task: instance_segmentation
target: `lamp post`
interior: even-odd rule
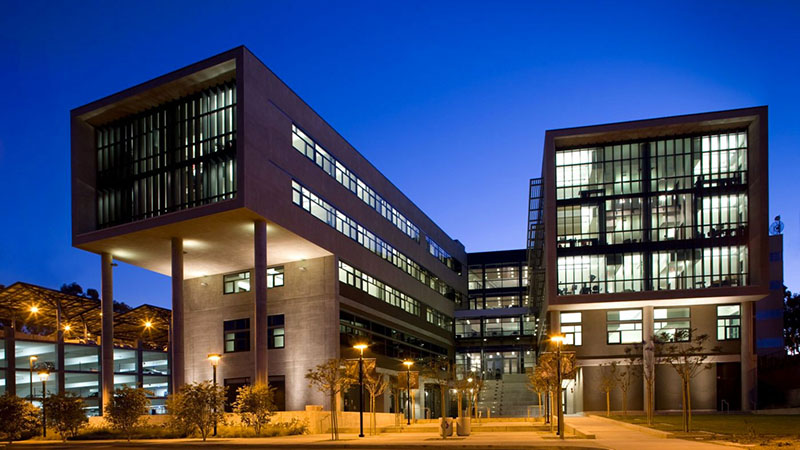
[[[39,370],[38,375],[42,383],[43,392],[42,393],[42,436],[46,438],[46,414],[45,410],[46,388],[46,382],[49,376],[50,372],[48,367],[45,365]]]
[[[358,344],[353,347],[360,351],[359,360],[359,409],[360,431],[359,437],[362,438],[364,437],[363,428],[363,392],[364,388],[363,379],[363,354],[364,350],[368,347],[366,344]]]
[[[33,400],[33,381],[34,363],[38,360],[38,356],[32,354],[29,358],[30,369],[29,376],[29,398],[32,403]]]
[[[410,369],[413,364],[413,361],[407,360],[402,362],[404,366],[405,364],[407,371],[407,425],[411,426],[410,425],[411,413],[410,405],[411,401],[410,380]]]
[[[208,359],[212,365],[213,377],[214,395],[216,395],[217,379],[217,366],[221,358],[221,354],[209,354]],[[215,416],[214,421],[213,436],[217,436],[217,428],[216,411],[217,413],[216,404],[216,400],[214,403],[214,412]]]
[[[557,414],[557,431],[560,439],[564,440],[563,412],[562,403],[561,404],[562,388],[561,386],[562,382],[561,355],[561,346],[565,338],[561,335],[551,336],[550,340],[556,343],[557,349],[556,353],[557,361],[557,396],[556,405],[558,413]]]

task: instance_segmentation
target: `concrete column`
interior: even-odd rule
[[[643,369],[642,375],[643,387],[643,408],[646,409],[648,402],[648,393],[647,382],[644,376],[645,371],[655,374],[655,359],[654,350],[651,345],[653,341],[654,333],[654,314],[652,305],[643,307],[643,344],[642,349],[643,353],[642,357]]]
[[[258,219],[254,224],[254,288],[255,346],[254,360],[255,364],[255,383],[268,383],[268,352],[267,297],[267,281],[266,277],[267,265],[267,235],[266,222]]]
[[[6,364],[5,381],[5,392],[11,395],[16,395],[16,386],[15,345],[15,323],[13,321],[12,326],[4,326],[4,347]]]
[[[114,387],[113,333],[113,274],[112,267],[113,261],[111,253],[102,253],[101,258],[101,308],[102,312],[101,335],[101,412],[104,407],[103,403],[112,398]]]
[[[740,347],[741,355],[741,403],[742,411],[749,411],[756,408],[757,395],[756,382],[757,359],[753,351],[754,344],[753,321],[753,314],[754,302],[742,302],[741,307]]]
[[[65,358],[64,335],[64,324],[61,317],[62,315],[60,306],[57,306],[57,330],[56,355],[57,375],[56,379],[57,383],[58,391],[62,393],[65,391]]]
[[[180,388],[185,382],[185,353],[183,325],[184,325],[184,306],[183,293],[184,271],[184,261],[183,242],[181,238],[172,238],[171,243],[171,254],[172,314],[171,319],[169,348],[172,361],[170,366],[171,374],[172,392],[178,392]]]

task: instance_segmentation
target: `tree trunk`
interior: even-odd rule
[[[336,395],[331,393],[331,428],[332,440],[337,440],[337,421],[336,415],[337,417]]]
[[[462,417],[463,400],[461,391],[459,390],[457,394],[457,405],[458,409],[457,413],[457,417],[460,418]]]
[[[547,414],[548,413],[550,425],[550,430],[552,433],[554,428],[553,407],[553,393],[551,389],[548,393],[548,397],[549,403]]]
[[[537,392],[538,400],[538,404],[539,414],[542,418],[543,417],[542,402],[542,396],[541,392]]]
[[[441,417],[443,421],[446,415],[445,409],[446,397],[446,386],[442,385],[440,385],[441,397],[441,403],[440,407],[441,409],[441,413],[440,415]]]
[[[686,383],[687,399],[687,432],[691,432],[691,423],[692,419],[691,404],[691,388],[690,386],[691,378],[689,378]]]
[[[681,387],[682,389],[682,429],[684,432],[688,432],[687,419],[687,409],[686,384],[685,379],[682,379]]]
[[[611,416],[610,415],[610,391],[607,390],[606,393],[606,397],[607,413],[607,417]]]
[[[622,392],[623,410],[623,415],[626,416],[627,416],[627,390],[623,390]]]

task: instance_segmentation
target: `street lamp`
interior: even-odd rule
[[[34,363],[38,360],[38,356],[32,354],[29,358],[30,367],[29,378],[29,396],[31,403],[33,400],[33,381]]]
[[[561,362],[561,346],[565,339],[562,335],[550,336],[550,341],[556,343],[557,351],[556,355],[557,357],[557,398],[556,405],[558,409],[557,418],[558,418],[557,427],[559,438],[564,440],[563,410],[561,402],[562,391],[561,380],[562,375]]]
[[[359,437],[364,438],[363,427],[363,392],[364,388],[363,381],[363,353],[366,348],[368,348],[368,345],[362,343],[354,346],[354,348],[360,351],[359,360],[359,409],[360,431]]]
[[[42,382],[42,389],[43,387],[42,396],[42,436],[46,438],[46,414],[45,410],[46,388],[46,382],[48,378],[50,373],[49,368],[44,364],[38,372],[38,376]]]
[[[410,369],[413,364],[413,361],[407,360],[402,362],[404,366],[405,364],[407,371],[407,425],[411,426],[410,425],[411,413],[410,405],[411,401],[410,380]]]
[[[212,365],[213,377],[214,393],[216,396],[217,378],[217,367],[222,356],[218,354],[213,353],[208,355],[208,359]],[[216,401],[214,403],[214,411],[215,415],[214,422],[213,436],[217,436]]]

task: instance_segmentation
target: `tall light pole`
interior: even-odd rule
[[[40,370],[39,369],[38,375],[42,383],[42,389],[43,387],[42,396],[42,436],[46,438],[46,414],[45,410],[46,388],[46,382],[48,378],[50,373],[49,368],[44,364]]]
[[[408,424],[410,427],[411,411],[410,406],[411,402],[410,379],[410,369],[413,364],[413,361],[407,360],[402,362],[404,366],[405,364],[407,371],[407,426]]]
[[[557,360],[557,396],[556,404],[558,413],[557,414],[558,419],[557,426],[558,434],[560,439],[564,440],[563,412],[561,395],[562,397],[562,390],[561,383],[562,385],[561,352],[561,346],[564,340],[564,336],[559,335],[549,337],[552,342],[556,343],[557,350],[556,354]]]
[[[214,396],[216,396],[217,378],[217,366],[222,356],[219,354],[209,354],[208,359],[212,365],[213,376]],[[216,406],[216,401],[215,401],[213,410],[215,415],[214,420],[213,436],[217,436],[217,422],[216,415],[217,411]]]
[[[29,376],[29,398],[32,403],[33,401],[33,392],[34,390],[33,385],[33,381],[34,363],[38,360],[38,356],[32,354],[29,358],[30,369]]]
[[[362,438],[364,437],[363,428],[363,392],[364,388],[363,379],[363,354],[364,350],[368,347],[366,344],[358,344],[353,347],[360,351],[359,360],[359,409],[360,431],[359,437]]]

